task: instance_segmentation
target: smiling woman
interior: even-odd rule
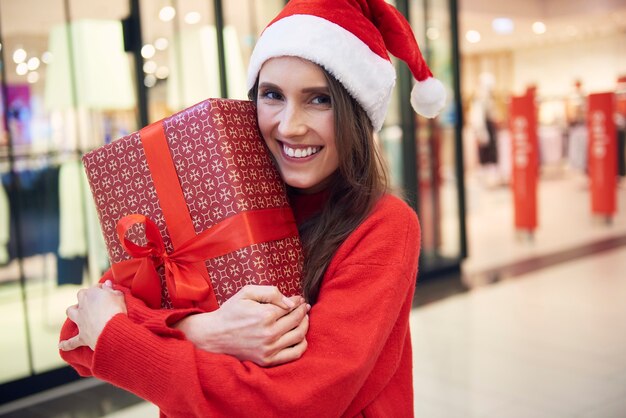
[[[305,255],[302,284],[305,305],[297,298],[290,303],[273,289],[244,289],[214,312],[200,313],[193,311],[148,312],[122,288],[108,284],[79,292],[79,305],[70,308],[61,343],[63,357],[84,375],[91,375],[128,390],[158,405],[164,415],[175,417],[206,416],[248,416],[256,409],[268,416],[335,417],[413,417],[413,403],[409,322],[420,250],[420,229],[416,214],[405,202],[390,193],[374,141],[374,132],[382,126],[395,76],[386,48],[406,60],[419,81],[411,100],[419,112],[432,116],[440,110],[444,100],[443,89],[424,62],[407,21],[384,0],[292,0],[263,33],[253,53],[248,78],[251,99],[256,103],[259,129],[288,188],[289,198],[297,221]],[[240,353],[255,353],[268,341],[254,337],[276,328],[282,329],[268,345],[279,348],[280,361],[262,362]],[[338,42],[328,43],[328,28]],[[350,65],[346,67],[342,55],[350,55]],[[311,36],[317,41],[312,49],[308,41]]]
[[[256,100],[260,130],[286,184],[304,193],[312,193],[324,189],[339,165],[335,137],[334,117],[328,84],[323,69],[317,65],[297,57],[279,57],[268,60],[262,67],[259,78],[258,96]]]

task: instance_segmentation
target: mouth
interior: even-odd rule
[[[310,157],[318,153],[323,147],[321,146],[301,146],[295,147],[279,141],[281,145],[283,154],[291,159],[305,159]]]

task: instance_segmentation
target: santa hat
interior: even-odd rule
[[[426,117],[435,117],[445,104],[445,90],[441,82],[433,77],[420,51],[409,23],[394,7],[381,0],[290,0],[281,12],[263,31],[253,51],[248,71],[248,88],[252,88],[264,62],[273,57],[294,56],[309,60],[321,66],[336,78],[367,112],[375,131],[380,130],[387,111],[392,89],[395,83],[396,73],[387,51],[406,62],[416,80],[411,96],[411,103],[416,112]]]

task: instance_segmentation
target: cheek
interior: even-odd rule
[[[265,109],[263,105],[258,105],[257,110],[257,117],[259,128],[264,137],[270,131],[272,122],[271,113],[266,109]]]
[[[325,140],[327,146],[331,146],[336,152],[336,135],[334,121],[334,117],[328,117],[319,121],[318,125],[318,130],[320,134]]]

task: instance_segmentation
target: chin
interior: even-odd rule
[[[296,189],[308,189],[314,186],[314,185],[308,182],[298,181],[294,181],[286,180],[285,183],[289,186]]]

